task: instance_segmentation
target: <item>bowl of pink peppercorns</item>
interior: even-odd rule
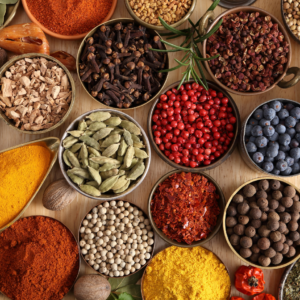
[[[204,171],[217,167],[227,159],[232,153],[237,143],[237,137],[240,131],[240,117],[238,109],[232,97],[225,91],[212,82],[207,81],[209,89],[207,90],[201,85],[191,80],[182,85],[178,88],[180,81],[176,82],[166,88],[152,106],[148,119],[148,131],[150,140],[154,149],[163,160],[173,167],[185,171],[195,170]]]

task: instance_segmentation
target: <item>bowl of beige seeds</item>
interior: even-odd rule
[[[282,5],[282,17],[287,28],[290,34],[299,42],[300,42],[300,1],[298,0],[282,0],[281,7]]]

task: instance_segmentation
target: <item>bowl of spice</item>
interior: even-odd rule
[[[110,200],[117,199],[130,193],[142,183],[150,167],[151,156],[150,145],[147,136],[139,124],[132,118],[126,114],[118,111],[105,109],[97,109],[83,114],[73,121],[67,129],[62,138],[59,153],[59,162],[61,170],[65,178],[72,187],[85,196],[97,200]]]
[[[225,211],[223,219],[223,227],[227,243],[236,256],[247,264],[260,268],[273,270],[288,266],[300,258],[300,235],[299,230],[300,206],[299,197],[300,193],[298,188],[287,181],[281,180],[277,180],[273,177],[261,177],[247,182],[238,188],[229,199]]]
[[[148,205],[148,213],[151,224],[157,234],[168,243],[180,247],[193,247],[203,245],[214,237],[220,229],[222,222],[222,217],[225,205],[225,199],[222,190],[213,178],[204,173],[193,171],[186,173],[179,170],[174,170],[165,175],[154,185],[149,196]]]
[[[125,4],[128,11],[132,18],[143,26],[155,30],[160,31],[165,29],[158,17],[160,17],[170,26],[174,28],[179,26],[189,19],[194,10],[196,6],[197,0],[167,1],[156,1],[152,2],[148,0],[141,4],[139,0],[125,0]]]
[[[67,119],[73,107],[75,100],[75,83],[68,69],[58,60],[48,55],[31,53],[17,56],[8,61],[1,69],[0,74],[1,81],[0,104],[0,115],[7,124],[22,133],[33,134],[42,134],[58,128]]]
[[[232,97],[224,90],[218,87],[215,83],[208,81],[209,90],[207,91],[200,85],[191,80],[178,89],[179,81],[172,84],[162,91],[162,95],[155,101],[150,111],[148,119],[148,131],[151,143],[158,155],[166,162],[173,167],[187,172],[191,170],[200,171],[204,171],[217,167],[222,163],[233,153],[238,141],[238,135],[240,131],[240,118],[239,111]]]
[[[267,174],[272,174],[279,177],[288,177],[297,176],[300,172],[300,166],[298,162],[300,155],[300,107],[298,102],[285,99],[278,98],[266,102],[254,109],[244,123],[242,127],[242,132],[239,143],[241,155],[248,166],[253,170]]]
[[[148,264],[154,253],[155,241],[155,236],[149,220],[146,214],[141,208],[134,204],[126,201],[118,200],[116,201],[104,202],[91,209],[81,222],[79,230],[79,243],[82,257],[87,264],[103,276],[107,276],[115,278],[122,278],[130,276],[136,273]]]
[[[207,58],[220,54],[218,58],[209,61],[205,61],[206,68],[213,79],[218,85],[229,92],[245,96],[248,95],[258,95],[270,90],[277,85],[282,88],[288,88],[296,84],[299,80],[300,73],[299,68],[295,67],[289,68],[291,61],[291,51],[290,40],[287,32],[278,19],[266,11],[256,7],[247,6],[249,7],[242,6],[227,11],[218,16],[209,27],[208,32],[219,21],[223,18],[223,23],[214,35],[203,42],[203,56]],[[295,75],[291,80],[287,81],[282,79],[291,74]]]
[[[37,300],[42,299],[46,300],[55,299],[60,300],[65,296],[72,287],[75,282],[79,272],[80,264],[79,249],[75,238],[71,231],[62,223],[55,219],[43,216],[31,216],[20,219],[11,227],[0,234],[0,262],[1,266],[0,275],[0,291],[10,299],[26,299]]]
[[[99,24],[110,19],[114,12],[117,4],[117,0],[81,0],[77,1],[69,0],[64,1],[56,0],[52,1],[46,6],[44,0],[22,0],[23,6],[29,18],[36,24],[46,33],[53,37],[65,40],[69,40],[82,39],[93,28]]]
[[[0,161],[1,165],[0,174],[1,178],[0,189],[0,232],[6,229],[19,219],[31,203],[40,189],[56,161],[59,145],[59,138],[51,137],[30,142],[7,149],[0,152]]]
[[[143,27],[129,19],[122,19],[111,20],[100,25],[93,29],[85,38],[81,44],[78,52],[77,61],[77,72],[83,86],[89,95],[95,100],[109,107],[114,107],[125,110],[142,106],[153,100],[162,91],[167,80],[168,73],[158,72],[169,67],[169,57],[168,53],[153,51],[149,49],[152,48],[166,50],[165,44],[161,43],[159,34],[154,30]]]
[[[205,248],[201,247],[183,248],[172,246],[156,254],[147,267],[142,278],[141,284],[142,300],[150,300],[154,299],[167,300],[174,298],[179,299],[202,299],[229,300],[231,292],[231,283],[228,270],[220,258],[212,252]]]
[[[293,0],[282,0],[281,3],[281,7],[282,17],[287,28],[290,34],[299,42],[300,42],[300,20],[299,5],[299,1]]]

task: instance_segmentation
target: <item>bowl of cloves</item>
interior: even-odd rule
[[[108,21],[94,28],[85,38],[81,44],[78,52],[77,61],[77,72],[82,84],[84,88],[91,97],[98,102],[106,106],[125,110],[142,106],[156,98],[164,88],[169,73],[159,72],[169,68],[169,58],[168,53],[155,51],[150,50],[153,48],[162,50],[166,50],[165,46],[161,41],[160,35],[154,30],[145,28],[132,20],[123,18]]]

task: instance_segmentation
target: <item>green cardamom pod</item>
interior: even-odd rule
[[[119,168],[120,166],[120,164],[108,163],[105,164],[99,168],[99,171],[102,172],[108,171],[115,168]]]
[[[89,164],[88,157],[88,153],[87,146],[84,144],[83,144],[80,151],[79,156],[82,166],[83,169],[86,169],[87,168]]]
[[[92,186],[98,189],[99,187],[98,183],[95,181],[89,181],[84,184]]]
[[[140,161],[132,168],[127,177],[127,179],[134,180],[135,180],[144,173],[145,169],[145,166],[143,162],[141,161]]]
[[[95,132],[90,130],[86,130],[84,134],[84,135],[88,136],[92,136]]]
[[[72,181],[76,184],[79,185],[83,184],[84,180],[84,179],[80,177],[73,174],[71,174],[67,172],[67,174]]]
[[[72,146],[79,141],[78,140],[78,139],[72,136],[69,136],[63,140],[63,147],[66,149],[70,148]]]
[[[89,171],[91,176],[94,180],[95,181],[99,184],[97,185],[100,185],[102,180],[101,181],[101,177],[99,173],[99,172],[94,169],[90,167],[88,167],[88,171]]]
[[[79,161],[75,155],[70,151],[68,149],[66,154],[69,161],[73,167],[79,168],[81,167]]]
[[[126,150],[128,146],[124,139],[122,137],[118,151],[118,156],[124,156],[126,152]]]
[[[119,177],[117,181],[112,188],[112,190],[117,190],[123,187],[128,181],[126,177],[126,175],[122,175],[124,176]]]
[[[129,170],[133,168],[139,161],[139,159],[134,157],[132,160],[132,162],[130,166],[131,167],[126,168],[124,165],[124,163],[121,167],[120,170]]]
[[[96,150],[100,150],[100,146],[98,142],[94,139],[88,136],[84,135],[79,138],[79,139],[85,143],[87,145],[96,149]]]
[[[71,169],[72,166],[69,160],[68,161],[67,152],[68,151],[70,150],[65,150],[63,153],[63,159],[66,165],[70,167]]]
[[[68,131],[68,133],[74,137],[79,138],[83,133],[84,135],[84,131],[76,130],[72,130],[74,131]]]
[[[140,138],[136,135],[135,134],[131,134],[131,137],[134,143],[138,143],[141,142]]]
[[[88,185],[80,185],[79,187],[83,192],[92,196],[99,197],[101,194],[101,192],[96,188],[92,186]]]
[[[94,162],[102,165],[105,164],[109,163],[113,164],[117,164],[117,165],[121,163],[118,160],[102,156],[100,157],[94,157],[89,159]]]
[[[105,123],[96,121],[97,122],[93,122],[88,128],[88,130],[95,131],[97,131],[101,129],[106,128],[106,124]]]
[[[106,137],[115,129],[107,127],[105,128],[103,128],[96,132],[93,136],[94,139],[98,141],[105,138]]]
[[[102,185],[101,183],[99,190],[100,188],[101,193],[104,193],[110,190],[114,185],[117,181],[119,177],[119,175],[114,175],[116,176],[113,176],[109,178],[102,182]]]
[[[124,130],[123,136],[127,144],[127,145],[132,146],[133,144],[133,142],[130,132],[125,129]]]
[[[125,170],[119,170],[118,175],[120,176],[125,175]]]
[[[113,144],[119,143],[121,138],[121,135],[117,134],[112,134],[114,135],[109,135],[103,142],[101,145],[101,148],[105,148]]]
[[[145,148],[145,145],[141,142],[134,142],[133,145],[135,148]]]
[[[110,133],[114,134],[118,134],[122,135],[124,133],[124,129],[118,128],[120,127],[115,127],[113,131]],[[107,127],[110,128],[114,128],[112,127]]]
[[[117,160],[121,163],[123,163],[124,157],[125,156],[117,156]]]
[[[113,144],[106,148],[102,153],[103,156],[110,157],[112,156],[117,152],[120,145],[120,143],[116,143],[118,144]]]
[[[87,125],[85,121],[86,120],[80,120],[78,124],[78,126],[77,130],[83,131],[87,129]]]
[[[74,167],[74,168],[68,170],[67,172],[68,174],[72,174],[83,178],[86,179],[90,179],[91,177],[88,171],[84,169],[80,168],[78,168]]]
[[[135,156],[138,158],[145,159],[149,157],[147,153],[145,151],[135,147],[134,149],[135,153]]]
[[[90,160],[89,161],[89,166],[95,169],[95,170],[99,170],[100,165]],[[89,158],[97,157],[94,155],[94,154],[90,154]]]
[[[108,171],[102,172],[100,172],[101,177],[104,181],[105,180],[111,177],[119,174],[119,170],[116,168],[114,169],[112,169]]]
[[[121,122],[122,121],[121,118],[117,117],[112,117],[108,119],[104,122],[104,123],[109,126],[114,126],[114,127],[118,126]]]
[[[129,146],[127,149],[124,159],[123,165],[125,169],[126,168],[130,167],[131,164],[134,156],[135,151],[133,146]]]
[[[85,121],[87,125],[87,127],[91,125],[93,122],[92,120],[87,120]]]
[[[121,121],[120,127],[121,127],[127,130],[131,133],[137,135],[141,135],[141,131],[139,127],[132,122],[127,120],[122,120],[122,123]]]
[[[130,182],[130,180],[127,180],[127,182],[122,188],[115,190],[112,191],[116,194],[119,194],[125,191],[129,188]]]
[[[78,143],[74,144],[69,150],[74,153],[76,153],[79,149],[80,151],[81,146],[82,148],[83,143]]]
[[[106,120],[110,118],[111,116],[112,115],[108,112],[102,111],[98,111],[100,112],[96,112],[92,113],[88,116],[85,118],[92,120],[94,122],[96,121],[101,122]]]
[[[100,152],[95,149],[91,147],[87,147],[88,151],[90,154],[94,154],[96,157],[100,157],[101,156]]]

